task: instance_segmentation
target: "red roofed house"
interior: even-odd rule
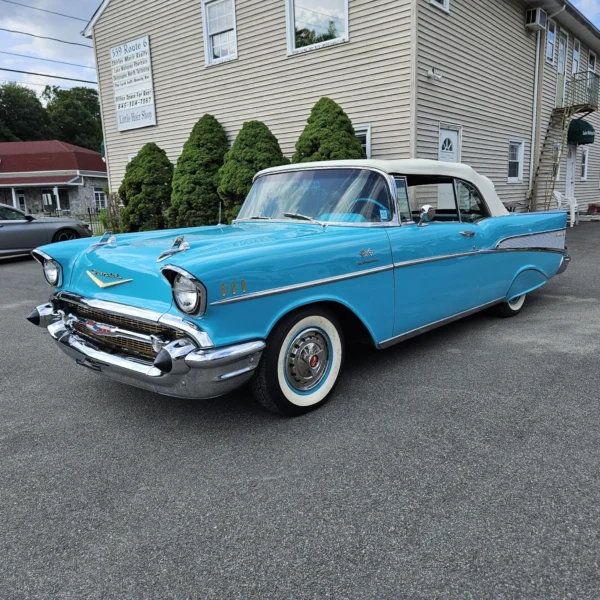
[[[99,210],[106,207],[106,198],[103,189],[107,184],[107,169],[100,153],[70,144],[55,140],[51,141],[19,142],[0,142],[0,203],[11,205],[32,214],[85,215],[90,208]]]

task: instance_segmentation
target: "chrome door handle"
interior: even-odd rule
[[[461,235],[468,238],[472,238],[475,237],[475,232],[471,231],[461,231],[460,234]]]

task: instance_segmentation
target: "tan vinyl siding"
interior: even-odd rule
[[[232,142],[244,121],[256,119],[264,121],[278,138],[285,154],[291,156],[314,103],[325,94],[340,103],[355,125],[372,125],[372,157],[407,158],[410,153],[411,0],[349,0],[349,26],[350,42],[293,56],[287,56],[286,13],[284,0],[236,0],[238,60],[205,68],[201,0],[112,0],[94,28],[94,41],[96,48],[111,189],[115,190],[121,182],[129,155],[135,154],[145,142],[154,141],[166,150],[172,162],[176,160],[195,122],[205,113],[213,113],[225,127]],[[124,132],[117,132],[109,48],[143,35],[150,36],[157,120],[157,126]]]
[[[439,122],[462,126],[462,143],[461,160],[492,179],[503,202],[524,201],[528,190],[532,130],[536,35],[524,28],[525,5],[518,0],[505,0],[492,4],[475,0],[451,0],[449,14],[437,8],[428,0],[418,0],[418,85],[417,124],[417,157],[438,159]],[[523,180],[521,184],[508,184],[508,153],[510,138],[524,139]],[[434,82],[426,78],[430,68],[443,75],[442,81]]]

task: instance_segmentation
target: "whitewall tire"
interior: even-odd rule
[[[526,294],[524,294],[508,302],[504,302],[499,305],[499,312],[502,317],[509,318],[518,315],[521,311],[525,303],[526,299]]]
[[[344,346],[343,331],[335,315],[329,311],[318,307],[308,307],[294,312],[282,319],[268,338],[266,347],[252,382],[253,394],[259,403],[270,411],[290,416],[299,415],[319,407],[330,397],[338,382],[344,359]]]

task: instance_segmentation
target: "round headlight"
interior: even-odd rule
[[[173,283],[173,293],[179,309],[186,313],[191,314],[196,312],[199,306],[201,298],[200,290],[196,286],[191,280],[178,273]]]
[[[58,264],[53,260],[45,259],[43,265],[43,270],[46,281],[52,286],[57,286],[59,282],[60,276],[60,268]]]

